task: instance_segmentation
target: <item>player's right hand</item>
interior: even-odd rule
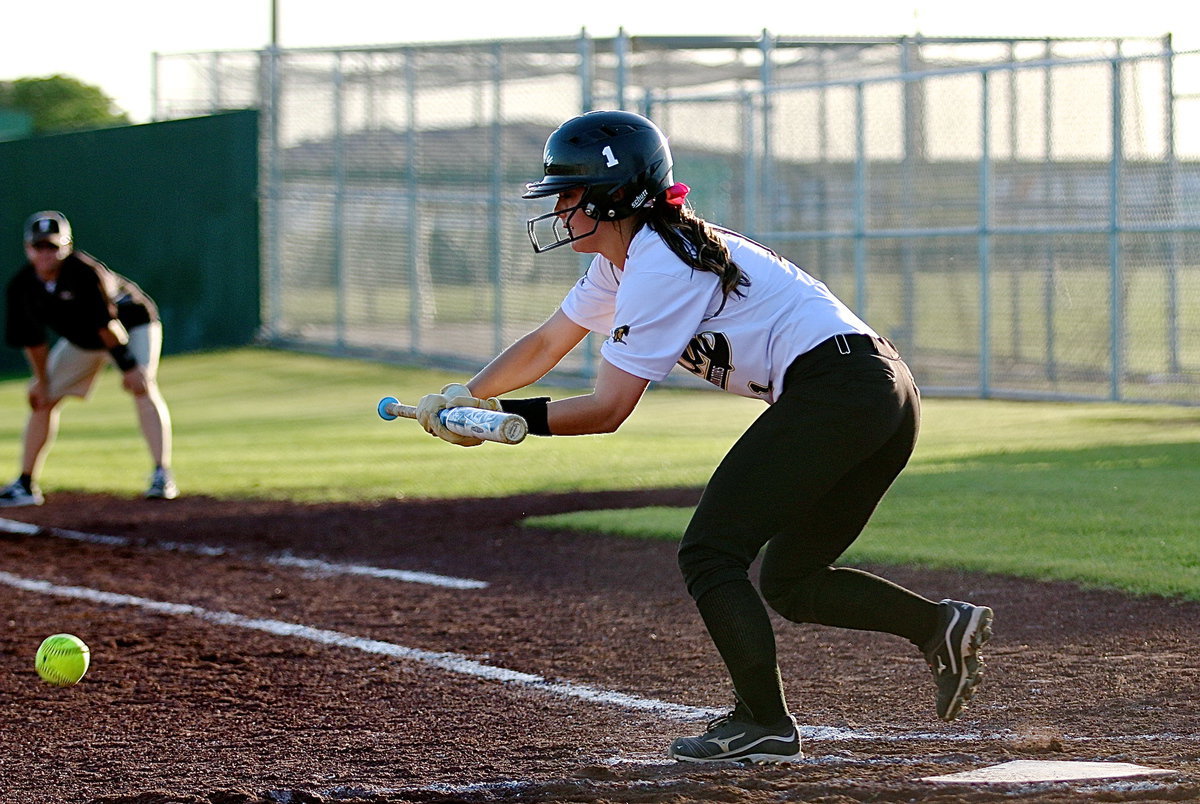
[[[453,407],[472,407],[501,411],[500,401],[494,397],[485,399],[474,397],[464,384],[452,383],[444,387],[440,394],[428,394],[421,398],[416,407],[416,419],[427,432],[448,442],[461,446],[476,446],[482,444],[482,440],[467,436],[463,436],[448,430],[442,425],[439,414],[442,409]]]

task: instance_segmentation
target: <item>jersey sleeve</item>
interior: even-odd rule
[[[703,272],[692,272],[682,275],[670,273],[640,272],[626,277],[615,313],[613,328],[608,338],[601,346],[601,356],[611,364],[633,375],[652,381],[661,381],[670,373],[704,320],[713,303],[718,281],[715,275]]]
[[[567,293],[561,305],[563,312],[575,323],[593,332],[607,333],[611,330],[619,283],[616,277],[616,269],[600,256],[593,260],[588,270]]]

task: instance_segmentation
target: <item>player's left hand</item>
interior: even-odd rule
[[[472,407],[497,411],[502,410],[500,401],[497,397],[483,398],[475,397],[465,385],[454,383],[450,383],[442,389],[441,395],[447,398],[446,407]]]

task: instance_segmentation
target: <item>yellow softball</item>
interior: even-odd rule
[[[35,665],[38,675],[49,684],[62,687],[74,685],[84,676],[90,664],[90,649],[82,640],[73,635],[64,633],[48,636],[37,649]]]

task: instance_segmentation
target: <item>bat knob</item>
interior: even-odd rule
[[[380,400],[377,407],[377,412],[380,417],[388,422],[396,419],[397,415],[390,412],[388,407],[399,402],[395,397],[387,396]]]

